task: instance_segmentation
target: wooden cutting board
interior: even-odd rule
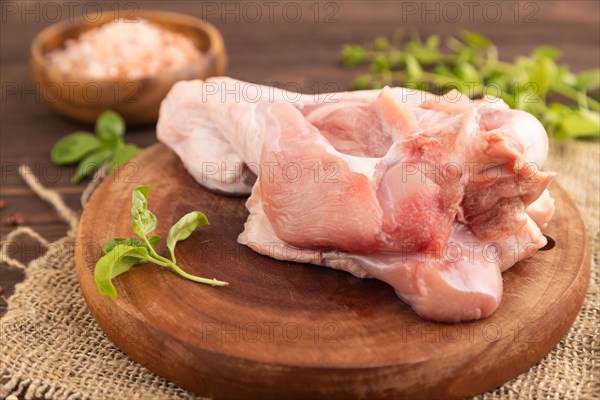
[[[556,199],[557,213],[544,233],[551,238],[546,248],[504,273],[504,296],[498,310],[488,319],[471,323],[443,324],[422,320],[381,281],[356,278],[347,273],[316,266],[278,261],[258,254],[235,242],[247,217],[243,199],[220,196],[203,190],[188,174],[177,157],[161,144],[150,147],[100,185],[83,212],[76,249],[77,275],[88,307],[110,340],[138,362],[183,387],[209,397],[222,398],[458,398],[490,390],[525,371],[547,354],[567,332],[581,307],[590,276],[590,254],[581,217],[563,189],[554,183],[550,191]],[[191,282],[150,263],[135,268],[114,280],[119,296],[114,300],[100,295],[93,281],[93,270],[104,243],[114,236],[131,236],[130,200],[133,187],[142,184],[150,185],[149,206],[159,220],[158,233],[165,237],[169,226],[190,210],[201,210],[207,215],[212,225],[200,229],[177,247],[177,263],[193,274],[227,280],[229,287],[215,288]]]

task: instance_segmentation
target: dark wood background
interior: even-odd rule
[[[29,164],[43,184],[58,191],[73,209],[80,211],[80,195],[87,182],[77,185],[68,183],[74,168],[53,166],[49,158],[50,149],[58,139],[73,131],[92,127],[67,120],[56,114],[37,96],[29,74],[28,63],[30,44],[37,33],[54,22],[91,13],[99,6],[105,11],[127,16],[137,8],[177,11],[203,18],[217,26],[224,36],[230,61],[228,75],[242,80],[274,84],[292,89],[298,87],[304,92],[348,90],[357,71],[344,70],[339,64],[339,50],[344,43],[363,42],[379,35],[392,35],[396,30],[416,31],[423,35],[438,34],[443,36],[457,34],[464,29],[473,30],[488,36],[498,45],[501,58],[509,60],[542,44],[552,44],[563,52],[563,60],[576,71],[598,67],[600,63],[600,1],[479,1],[470,7],[466,2],[422,1],[360,1],[326,2],[302,1],[269,3],[260,1],[251,3],[206,1],[72,2],[71,6],[61,2],[5,1],[1,3],[0,60],[1,86],[0,118],[1,198],[7,203],[2,211],[1,234],[2,238],[13,229],[6,221],[11,212],[23,214],[24,222],[52,242],[66,233],[66,226],[57,216],[51,206],[39,199],[23,182],[16,172],[20,163]],[[6,309],[5,299],[13,292],[15,283],[23,278],[22,272],[3,263],[0,267],[0,316]],[[130,127],[125,139],[144,147],[156,142],[154,126]],[[43,250],[25,238],[16,246],[11,246],[11,254],[24,261],[31,260]]]

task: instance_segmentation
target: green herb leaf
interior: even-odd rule
[[[428,50],[437,52],[439,47],[440,41],[440,39],[438,35],[431,35],[426,41],[425,46]]]
[[[439,46],[440,38],[434,35],[423,40],[415,33],[407,40],[400,39],[391,41],[378,37],[366,46],[348,45],[342,48],[348,59],[354,53],[361,55],[355,59],[369,64],[370,73],[358,76],[354,82],[356,89],[380,88],[386,85],[401,84],[435,92],[440,94],[454,88],[472,97],[478,97],[487,92],[486,87],[494,89],[492,93],[502,98],[509,106],[527,111],[541,120],[550,135],[560,138],[585,138],[598,136],[593,129],[596,125],[593,117],[600,112],[600,104],[596,92],[600,87],[600,70],[585,71],[576,75],[570,71],[569,66],[556,63],[562,53],[552,46],[539,46],[528,56],[516,57],[513,62],[500,61],[497,47],[487,38],[477,33],[465,31],[459,39],[452,37],[447,38],[444,49]],[[564,100],[569,111],[558,110],[547,103],[547,99],[552,99],[557,96]]]
[[[380,72],[389,71],[390,69],[390,65],[389,61],[386,56],[382,55],[378,55],[373,61],[370,68],[372,72]]]
[[[136,145],[132,144],[126,144],[121,148],[116,150],[109,164],[108,173],[112,172],[121,165],[139,153],[140,149]]]
[[[51,160],[58,164],[68,164],[82,161],[77,168],[71,182],[76,183],[94,172],[106,161],[111,160],[108,170],[108,174],[139,152],[139,148],[132,144],[124,145],[122,139],[125,129],[125,123],[121,116],[112,111],[106,111],[97,118],[95,127],[96,135],[88,132],[76,132],[61,139],[53,146],[51,153]]]
[[[148,190],[148,186],[144,185],[145,186],[139,186],[135,188],[132,194],[132,206],[131,210],[133,225],[133,230],[136,235],[143,239],[157,227],[157,218],[152,212],[148,210],[148,204],[147,200]]]
[[[571,86],[573,87],[577,85],[578,81],[577,76],[570,71],[568,66],[564,65],[559,65],[558,68],[557,77],[557,81],[567,86]]]
[[[107,242],[103,248],[103,253],[106,254],[113,250],[117,245],[124,245],[138,247],[145,247],[150,250],[147,245],[143,242],[134,237],[128,238],[114,238]],[[154,235],[148,239],[148,240],[153,249],[159,244],[162,238],[158,235]]]
[[[135,265],[150,262],[169,269],[188,280],[213,286],[225,286],[229,283],[215,279],[209,279],[189,274],[175,263],[174,251],[176,243],[189,237],[197,226],[209,224],[206,216],[200,212],[196,211],[190,213],[181,218],[170,230],[168,236],[168,247],[174,260],[168,259],[158,254],[155,249],[161,240],[160,236],[154,235],[147,239],[146,235],[156,228],[156,217],[148,209],[148,186],[144,185],[135,188],[132,193],[132,223],[134,231],[142,240],[135,237],[125,238],[114,238],[107,242],[103,249],[104,254],[96,264],[94,275],[96,285],[101,293],[110,297],[116,297],[117,293],[112,283],[113,278],[127,271]]]
[[[95,131],[98,137],[103,141],[110,143],[120,140],[124,135],[125,131],[125,122],[121,116],[113,111],[108,110],[104,112],[97,118],[95,126]]]
[[[423,71],[419,63],[416,58],[412,55],[408,55],[406,59],[407,71],[407,82],[414,82],[416,83],[422,80]]]
[[[406,55],[400,52],[396,51],[391,51],[388,56],[388,62],[390,69],[392,69],[397,68],[405,64],[406,56]]]
[[[118,245],[139,246],[143,246],[143,243],[137,239],[132,237],[133,238],[114,238],[110,240],[105,244],[103,248],[103,252],[104,254],[108,254],[110,252]]]
[[[492,43],[489,39],[482,35],[474,32],[468,31],[464,31],[462,35],[463,39],[468,43],[484,49],[489,47],[493,44]]]
[[[560,57],[561,53],[557,48],[550,46],[539,46],[534,49],[531,57],[535,60],[539,60],[543,59],[548,58],[552,60],[555,60]]]
[[[152,247],[152,248],[156,248],[156,247],[160,242],[162,239],[163,238],[159,235],[154,235],[149,238],[148,237],[148,241]]]
[[[362,46],[356,45],[345,45],[342,50],[342,60],[345,66],[350,68],[354,67],[366,60],[366,50]]]
[[[467,62],[463,62],[455,66],[454,72],[457,77],[464,82],[475,83],[480,82],[479,74],[476,68],[471,64]]]
[[[454,63],[455,65],[463,63],[468,63],[475,62],[475,53],[473,49],[469,47],[465,47],[456,53],[456,57]]]
[[[576,85],[580,88],[585,90],[589,92],[596,90],[600,88],[600,69],[595,69],[591,70],[585,71],[578,74],[576,79],[577,81]]]
[[[150,259],[147,249],[144,247],[131,246],[120,244],[113,248],[110,252],[101,257],[96,264],[94,274],[95,283],[101,293],[109,297],[116,297],[117,293],[112,283],[112,279],[121,274],[127,271],[134,265],[146,262]]]
[[[558,68],[555,62],[550,58],[542,58],[538,63],[531,78],[531,82],[538,86],[537,87],[541,96],[545,96],[555,83],[558,75]]]
[[[384,36],[379,36],[374,40],[373,45],[374,48],[381,51],[386,49],[389,47],[389,43],[388,39]]]
[[[371,76],[369,75],[361,75],[356,78],[354,82],[354,86],[355,88],[360,90],[369,88],[371,83]]]
[[[79,161],[88,154],[100,147],[100,141],[91,133],[82,131],[73,133],[62,138],[54,145],[51,151],[51,160],[60,165],[73,163]]]
[[[371,87],[374,89],[382,89],[385,85],[383,81],[381,80],[374,80],[373,82],[372,80]]]
[[[587,137],[591,138],[600,136],[600,114],[586,110],[570,110],[563,118],[560,124],[565,135],[572,137]]]
[[[197,227],[209,224],[207,217],[202,213],[198,211],[194,211],[185,215],[176,223],[171,228],[167,236],[166,245],[167,249],[169,249],[172,261],[176,264],[176,260],[174,252],[177,242],[188,238],[194,231]]]
[[[110,159],[113,153],[111,149],[101,148],[92,153],[85,157],[77,167],[73,176],[71,180],[72,183],[76,183],[80,182],[83,178],[93,173],[101,167],[106,161]]]

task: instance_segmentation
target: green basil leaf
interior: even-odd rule
[[[114,238],[107,242],[103,248],[103,252],[106,254],[113,250],[117,245],[125,245],[129,246],[142,247],[146,244],[136,238],[132,237],[130,238]]]
[[[446,46],[454,52],[457,53],[461,50],[466,46],[463,42],[451,36],[446,39]]]
[[[361,63],[368,64],[370,69],[367,74],[357,76],[353,84],[356,89],[380,88],[386,85],[400,84],[438,93],[447,92],[450,86],[476,99],[483,94],[492,94],[502,98],[510,107],[526,111],[541,120],[549,133],[558,138],[586,138],[599,136],[597,116],[600,111],[600,103],[597,98],[597,91],[600,87],[600,69],[595,69],[574,74],[567,64],[558,63],[562,51],[554,47],[543,45],[535,48],[529,56],[516,56],[512,62],[500,61],[497,47],[486,37],[474,32],[464,31],[459,38],[448,37],[442,47],[438,36],[434,35],[421,39],[416,32],[407,40],[397,39],[389,40],[382,36],[377,37],[366,46],[348,45],[343,47],[342,52],[346,67]],[[564,102],[566,110],[553,108],[549,101],[557,98]]]
[[[373,80],[371,84],[371,88],[374,89],[382,89],[385,85],[383,81],[381,80]]]
[[[389,71],[390,69],[390,65],[389,61],[387,57],[383,55],[378,55],[373,61],[370,66],[370,70],[375,73],[380,72]]]
[[[104,245],[102,250],[104,254],[107,254],[114,249],[117,245],[122,244],[127,244],[125,243],[131,239],[128,238],[114,238],[110,240]]]
[[[512,73],[509,80],[514,89],[515,85],[520,88],[528,85],[530,86],[532,70],[535,66],[535,63],[532,63],[530,59],[526,59],[518,56],[516,65],[513,69]]]
[[[116,297],[117,293],[112,283],[112,279],[121,274],[127,271],[134,265],[148,261],[149,257],[146,247],[137,247],[120,244],[113,248],[110,252],[101,257],[96,264],[94,274],[95,283],[100,293],[109,297]]]
[[[163,238],[159,235],[154,235],[147,239],[152,247],[155,248],[159,244],[162,239]]]
[[[471,64],[467,62],[463,62],[456,65],[454,72],[457,77],[464,82],[472,83],[476,83],[480,82],[480,77],[478,72],[475,67]]]
[[[114,238],[107,242],[103,248],[103,253],[106,254],[113,250],[117,245],[124,245],[138,247],[145,247],[149,250],[147,244],[134,237],[129,238]],[[160,243],[162,237],[158,235],[154,235],[148,239],[148,240],[153,249]]]
[[[80,163],[77,167],[73,176],[71,180],[72,183],[76,183],[80,182],[83,178],[93,173],[97,170],[109,159],[110,159],[113,153],[110,149],[101,148],[86,156]]]
[[[139,153],[140,149],[136,145],[132,144],[126,144],[121,148],[116,150],[112,158],[108,169],[108,173],[112,172],[121,165]]]
[[[132,193],[132,196],[139,196],[139,198],[142,202],[144,207],[148,208],[147,207],[147,199],[149,192],[149,186],[147,185],[141,185],[136,187]]]
[[[600,113],[590,111],[581,109],[583,110],[571,110],[564,115],[561,124],[562,132],[570,137],[600,137]]]
[[[540,60],[546,58],[553,60],[555,60],[561,56],[560,50],[554,47],[545,45],[543,46],[539,46],[534,49],[531,57],[535,60]]]
[[[463,31],[462,36],[463,40],[467,43],[484,49],[489,47],[493,44],[489,39],[482,35],[474,32],[468,31]]]
[[[197,227],[209,224],[207,217],[201,212],[197,211],[193,211],[185,215],[176,223],[170,228],[167,238],[166,245],[170,252],[173,262],[176,263],[175,259],[174,250],[177,243],[179,241],[187,239],[194,231]]]
[[[152,212],[148,210],[148,204],[147,200],[148,192],[148,186],[144,185],[135,188],[132,194],[132,206],[131,210],[134,234],[135,232],[139,237],[143,238],[157,227],[157,218]]]
[[[366,51],[362,46],[356,45],[345,45],[342,49],[342,60],[345,66],[351,68],[356,66],[366,60],[367,55]]]
[[[559,65],[557,71],[557,77],[556,79],[558,83],[561,83],[568,86],[576,86],[577,84],[577,76],[571,72],[568,66],[564,65]]]
[[[556,82],[558,75],[558,68],[556,64],[552,59],[548,58],[543,58],[538,62],[536,66],[533,74],[531,80],[537,87],[540,95],[545,96],[551,88]]]
[[[369,88],[371,83],[372,79],[370,75],[360,75],[355,79],[354,84],[355,89],[359,90],[363,90]]]
[[[600,69],[595,69],[591,70],[584,71],[578,74],[576,79],[578,87],[585,90],[589,92],[596,90],[600,87]]]
[[[82,131],[73,133],[62,138],[54,145],[51,151],[51,159],[54,163],[63,165],[77,162],[91,152],[99,148],[101,144],[99,140],[91,133]]]
[[[437,35],[432,35],[430,36],[429,36],[425,43],[425,48],[426,48],[431,51],[437,51],[439,47],[440,41],[440,37]]]
[[[125,123],[122,117],[114,111],[107,110],[100,115],[96,120],[95,129],[96,134],[102,141],[112,142],[120,140],[123,136],[125,132]]]
[[[398,51],[391,51],[388,55],[388,59],[389,65],[391,69],[396,69],[400,67],[405,64],[405,60],[406,58],[405,54],[402,53]]]
[[[447,65],[443,64],[439,64],[435,66],[434,70],[435,74],[443,76],[451,77],[455,77],[454,73],[453,73]]]
[[[474,50],[472,48],[466,47],[457,52],[455,64],[460,64],[466,62],[472,62],[475,56]]]
[[[388,39],[384,36],[378,36],[373,42],[373,47],[377,50],[382,51],[388,48],[389,47],[389,43]]]
[[[423,71],[419,63],[416,58],[412,55],[408,55],[406,59],[406,63],[407,71],[406,70],[407,77],[407,81],[416,83],[421,81],[422,75],[423,75]]]

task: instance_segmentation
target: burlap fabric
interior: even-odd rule
[[[110,399],[123,398],[190,398],[194,396],[132,361],[106,338],[87,309],[80,293],[75,275],[72,248],[78,220],[57,198],[34,183],[34,190],[53,204],[71,227],[67,236],[54,243],[47,243],[48,253],[25,266],[26,278],[8,300],[8,312],[1,320],[0,399],[12,394],[25,399],[35,398],[59,399],[70,398]],[[548,168],[559,172],[558,181],[570,193],[583,215],[590,238],[592,250],[592,279],[584,306],[573,327],[554,350],[538,364],[525,373],[495,390],[480,396],[481,399],[579,399],[600,398],[600,380],[598,365],[600,313],[599,297],[600,271],[599,262],[600,144],[577,142],[573,143],[552,143]],[[24,234],[35,234],[26,230]]]

